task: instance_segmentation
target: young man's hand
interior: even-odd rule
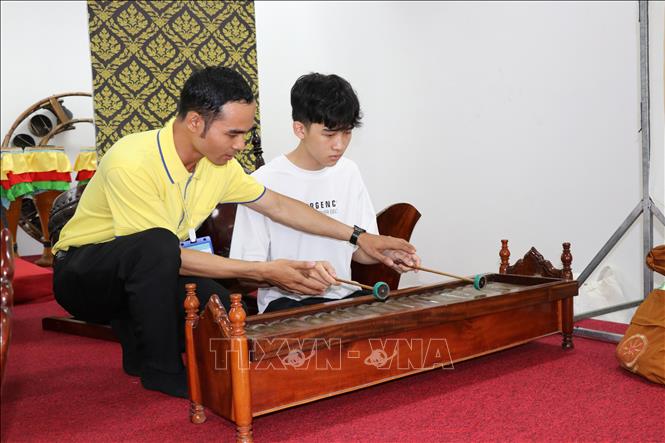
[[[399,272],[405,272],[412,269],[403,265],[396,265],[394,260],[399,260],[411,266],[420,266],[420,259],[416,254],[416,248],[405,240],[388,236],[376,235],[368,233],[362,233],[358,238],[357,245],[370,257],[394,269]]]
[[[394,264],[391,268],[400,273],[412,271],[419,272],[413,267],[417,268],[420,267],[421,263],[419,255],[413,254],[408,254],[400,250],[384,250],[383,254],[388,257],[392,260]]]
[[[271,285],[292,293],[304,295],[320,295],[332,284],[337,284],[335,277],[335,272],[331,265],[326,262],[300,261],[281,259],[263,263],[262,278]]]
[[[339,285],[336,279],[336,273],[334,268],[329,262],[325,261],[316,261],[313,269],[308,272],[309,277],[313,278],[319,281],[327,287],[331,285]]]

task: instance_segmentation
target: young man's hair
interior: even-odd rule
[[[251,88],[242,76],[234,70],[220,66],[214,67],[207,67],[194,71],[186,81],[181,91],[177,112],[178,118],[183,119],[189,111],[198,112],[204,119],[205,123],[203,135],[207,132],[209,125],[221,112],[223,105],[229,102],[251,103],[255,100]]]
[[[302,76],[296,81],[291,90],[292,119],[308,126],[313,123],[323,124],[328,130],[349,130],[361,126],[361,112],[358,97],[349,83],[344,79],[334,74],[328,75],[317,73],[312,73]]]

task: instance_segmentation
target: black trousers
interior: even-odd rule
[[[54,292],[57,302],[72,315],[82,320],[100,322],[128,321],[129,326],[144,359],[143,365],[151,370],[168,373],[178,373],[184,370],[181,354],[184,334],[184,313],[185,283],[196,283],[200,306],[204,307],[212,294],[217,294],[227,310],[230,306],[228,291],[212,279],[180,276],[179,269],[181,265],[179,239],[167,229],[153,228],[136,234],[120,237],[106,243],[86,245],[78,248],[71,248],[63,255],[59,253],[54,262]],[[122,340],[124,348],[128,339]]]
[[[296,300],[286,297],[281,297],[270,302],[265,308],[264,313],[274,312],[281,310],[306,306],[333,301],[335,300],[322,297],[308,297],[300,300]],[[352,293],[342,299],[348,299],[372,294],[372,291],[362,289]]]

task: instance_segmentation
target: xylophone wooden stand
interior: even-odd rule
[[[504,274],[533,275],[561,279],[567,281],[573,280],[573,275],[571,266],[573,258],[570,249],[570,243],[566,242],[562,243],[562,252],[561,256],[562,268],[560,269],[554,267],[551,262],[547,260],[533,247],[520,259],[513,265],[509,265],[510,252],[508,246],[508,240],[502,238],[501,243],[502,245],[499,254],[501,262],[499,273]],[[565,350],[574,348],[573,341],[573,302],[572,298],[561,300],[562,319],[563,317],[562,332],[563,339],[562,346]]]
[[[533,248],[512,267],[507,263],[509,252],[505,240],[500,258],[506,259],[502,274],[485,274],[487,284],[480,293],[464,281],[449,282],[394,291],[386,301],[378,302],[370,295],[246,317],[237,294],[233,294],[231,310],[227,313],[217,296],[213,295],[200,314],[194,285],[188,286],[185,307],[187,312],[186,333],[187,368],[190,391],[190,422],[201,423],[206,419],[204,408],[235,423],[237,441],[251,441],[254,418],[280,410],[438,368],[526,343],[553,334],[562,333],[564,350],[572,347],[572,301],[577,292],[577,282],[568,279],[572,257],[568,245],[564,244],[564,269],[556,269]]]

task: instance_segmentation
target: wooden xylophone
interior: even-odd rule
[[[563,348],[572,348],[572,297],[577,294],[577,283],[571,280],[503,274],[487,274],[487,286],[480,290],[465,282],[454,282],[394,291],[384,303],[369,296],[247,317],[240,302],[240,295],[234,294],[228,315],[215,295],[199,317],[194,285],[188,286],[186,336],[192,423],[205,422],[204,406],[237,424],[237,441],[252,441],[252,417],[440,367],[514,346],[557,332],[563,333]]]

